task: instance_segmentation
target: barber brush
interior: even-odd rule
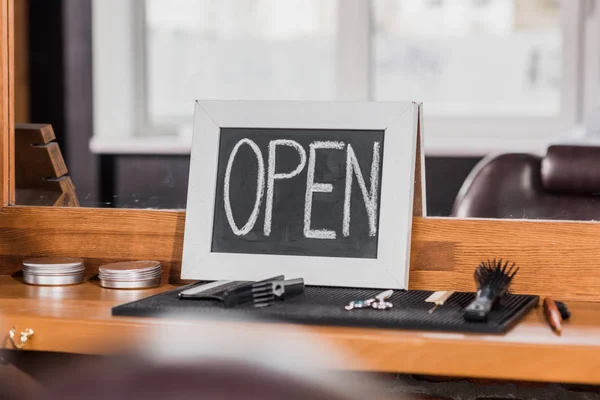
[[[498,301],[508,290],[512,280],[518,271],[518,266],[516,269],[514,263],[508,268],[508,261],[503,262],[501,258],[498,262],[495,258],[493,261],[482,262],[475,271],[474,276],[478,289],[475,300],[465,308],[464,313],[465,320],[473,322],[482,322],[487,321],[488,315],[492,308]]]

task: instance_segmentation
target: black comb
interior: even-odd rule
[[[223,296],[223,300],[225,308],[231,308],[250,303],[256,307],[267,306],[272,304],[274,300],[273,286],[273,282],[277,281],[281,281],[285,279],[283,275],[278,276],[256,282],[250,282],[227,291]]]
[[[272,282],[259,282],[252,285],[252,304],[256,307],[264,307],[272,305],[275,301],[275,297]]]
[[[495,258],[493,261],[482,262],[475,271],[474,276],[478,289],[475,300],[464,309],[464,320],[476,322],[485,322],[492,308],[503,295],[507,293],[510,285],[519,268],[515,268],[514,262],[509,268],[509,262],[501,259],[497,262]]]

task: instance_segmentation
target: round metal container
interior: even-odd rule
[[[23,278],[24,282],[31,285],[54,286],[72,285],[82,283],[85,270],[82,259],[65,257],[42,257],[23,260]]]
[[[119,289],[142,289],[155,287],[159,285],[162,272],[161,264],[157,261],[148,260],[150,261],[142,261],[122,262],[103,265],[99,268],[99,272],[98,276],[100,281],[100,285],[106,288]]]
[[[31,285],[55,286],[68,285],[73,285],[82,283],[84,275],[83,272],[77,274],[63,275],[55,276],[57,275],[47,275],[31,274],[24,271],[23,276],[24,282]]]
[[[159,276],[156,278],[144,280],[132,281],[118,281],[108,280],[100,278],[100,284],[102,287],[114,289],[142,289],[153,288],[159,286],[160,284],[161,277]]]
[[[155,277],[161,275],[163,269],[159,268],[156,271],[140,273],[115,274],[106,272],[102,273],[103,272],[99,273],[99,277],[107,279],[113,279],[117,280],[124,279],[132,279],[137,280],[154,278]]]
[[[160,262],[156,261],[130,261],[128,262],[122,262],[107,264],[103,265],[99,267],[99,273],[113,273],[117,274],[130,273],[139,273],[151,271],[155,270],[161,266]]]

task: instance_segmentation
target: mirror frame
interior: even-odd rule
[[[23,257],[34,256],[62,256],[81,257],[86,260],[88,274],[95,274],[99,265],[105,262],[142,259],[155,259],[161,261],[171,283],[180,282],[185,212],[160,210],[31,207],[13,205],[15,196],[14,161],[14,7],[12,0],[0,0],[0,172],[2,183],[0,195],[0,275],[13,274],[20,270]],[[473,270],[483,259],[499,257],[514,261],[521,268],[513,286],[513,292],[553,296],[562,300],[600,301],[600,269],[593,264],[600,260],[600,224],[591,222],[521,220],[501,220],[413,217],[410,281],[410,289],[474,291]]]

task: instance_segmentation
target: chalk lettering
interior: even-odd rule
[[[297,142],[293,140],[283,139],[269,141],[269,152],[267,178],[267,190],[265,211],[264,228],[263,232],[265,236],[270,236],[271,231],[274,184],[276,179],[277,180],[289,179],[297,175],[302,171],[306,164],[306,153],[303,147]],[[276,157],[276,152],[277,146],[287,146],[292,147],[299,153],[300,161],[297,167],[293,171],[286,173],[275,173]]]
[[[374,237],[377,232],[377,212],[378,204],[377,197],[378,193],[379,175],[380,142],[374,142],[370,175],[370,194],[367,188],[359,164],[352,146],[348,143],[347,151],[345,191],[343,217],[343,235],[347,237],[350,233],[350,212],[353,175],[356,175],[357,181],[363,197],[365,206],[367,212],[369,225],[369,236]]]
[[[314,182],[315,167],[316,161],[316,149],[331,149],[342,150],[345,146],[344,142],[336,141],[315,141],[310,144],[307,177],[307,182],[305,196],[304,219],[304,235],[306,238],[323,239],[336,239],[336,232],[332,230],[321,229],[317,230],[311,229],[311,221],[313,192],[319,192],[330,193],[333,189],[332,185],[328,183],[318,183]]]
[[[227,220],[234,234],[238,236],[245,235],[251,231],[255,224],[258,217],[259,211],[263,196],[264,190],[264,162],[261,151],[255,142],[249,139],[245,138],[238,141],[232,150],[229,157],[224,178],[224,204]],[[248,144],[255,153],[258,167],[257,176],[256,198],[253,210],[245,225],[240,229],[236,224],[233,217],[230,200],[230,180],[234,159],[241,145]]]

